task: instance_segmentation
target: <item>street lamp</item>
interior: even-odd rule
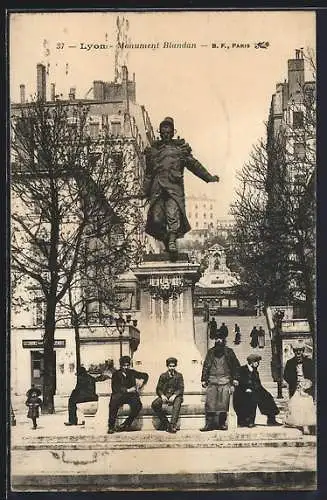
[[[118,317],[116,320],[116,326],[119,333],[120,345],[120,357],[122,357],[122,336],[124,332],[125,328],[125,321],[122,317]]]

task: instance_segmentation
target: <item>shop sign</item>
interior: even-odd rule
[[[22,347],[25,348],[43,348],[43,339],[38,339],[34,340],[22,340]],[[66,340],[62,339],[64,340],[54,340],[54,348],[65,348],[66,346]]]

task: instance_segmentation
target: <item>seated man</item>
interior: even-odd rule
[[[138,392],[148,381],[148,374],[140,372],[130,368],[131,360],[130,356],[122,356],[120,359],[120,368],[113,373],[112,378],[112,392],[109,405],[109,410],[108,433],[111,434],[117,430],[118,432],[130,430],[131,424],[138,415],[142,408],[142,404]],[[124,422],[115,430],[115,424],[119,408],[125,404],[130,405],[130,414]],[[142,380],[142,384],[137,384],[137,380]]]
[[[238,418],[238,425],[241,427],[255,427],[255,421],[257,405],[261,413],[267,416],[267,425],[271,425],[275,426],[282,425],[276,421],[275,416],[280,412],[271,394],[262,386],[258,371],[259,364],[262,357],[256,354],[250,354],[247,358],[247,364],[240,367],[237,377],[239,384],[236,386],[234,396],[234,408]]]
[[[182,401],[183,401],[184,385],[183,375],[176,371],[177,359],[173,357],[171,357],[166,360],[166,365],[168,370],[160,375],[156,390],[158,396],[152,403],[152,408],[155,414],[160,418],[160,424],[158,430],[165,430],[171,433],[176,433],[177,429],[176,425],[178,420]],[[163,405],[172,405],[172,412],[171,421],[170,423],[163,408]]]
[[[68,404],[69,421],[64,424],[69,426],[74,425],[78,425],[77,412],[77,403],[90,402],[94,401],[98,401],[98,396],[96,393],[96,381],[92,376],[87,373],[86,369],[83,366],[78,369],[77,374],[77,382],[75,387],[71,394]],[[84,421],[80,423],[83,425]]]

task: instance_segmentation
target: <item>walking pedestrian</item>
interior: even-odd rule
[[[221,333],[221,334],[225,336],[226,339],[228,335],[228,328],[226,324],[224,323],[226,322],[222,322],[221,326],[220,326],[219,330]]]
[[[251,340],[250,344],[252,348],[257,348],[258,346],[258,331],[256,326],[254,326],[250,334]]]
[[[214,317],[213,316],[209,323],[209,338],[214,340],[217,332],[217,323]]]
[[[239,345],[241,341],[241,334],[239,325],[236,323],[235,322],[234,333],[235,334],[234,343],[235,345]]]
[[[168,370],[160,375],[156,389],[157,397],[152,403],[152,408],[154,412],[160,419],[158,430],[165,430],[171,433],[177,433],[177,424],[183,399],[184,385],[183,375],[176,371],[177,359],[173,357],[171,357],[166,360],[166,365]],[[172,414],[170,423],[167,417],[167,407],[172,406]]]
[[[42,399],[40,398],[41,394],[41,389],[37,388],[32,385],[32,387],[28,390],[26,394],[27,398],[25,405],[29,407],[28,408],[27,418],[31,418],[33,425],[33,429],[34,431],[37,427],[37,418],[39,418],[39,409],[42,405]]]
[[[262,327],[263,326],[260,326],[258,332],[258,345],[260,349],[265,347],[265,332]]]

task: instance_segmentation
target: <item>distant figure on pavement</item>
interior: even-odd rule
[[[240,368],[238,374],[237,379],[239,383],[235,388],[234,397],[234,408],[238,418],[238,425],[241,427],[255,427],[256,410],[258,406],[261,413],[267,416],[267,425],[277,426],[282,424],[278,423],[274,417],[280,412],[272,395],[262,386],[258,371],[258,367],[262,356],[255,354],[250,354],[247,358],[247,364]]]
[[[213,316],[209,323],[209,338],[214,340],[217,332],[217,323],[214,317]]]
[[[264,348],[265,346],[265,332],[262,327],[263,326],[260,326],[258,332],[258,344],[259,348]]]
[[[173,357],[171,357],[166,360],[166,365],[168,370],[160,375],[156,389],[157,397],[152,403],[152,408],[154,412],[160,419],[160,424],[158,430],[164,430],[171,433],[176,433],[177,429],[176,425],[179,417],[181,405],[183,400],[184,388],[184,382],[183,375],[176,371],[177,359]],[[164,409],[165,406],[172,406],[172,412],[171,421],[168,420],[167,415]]]
[[[76,385],[71,394],[68,403],[68,411],[69,417],[68,422],[64,422],[66,426],[78,425],[77,410],[77,403],[82,403],[87,402],[98,401],[98,396],[96,393],[96,382],[95,378],[90,375],[87,371],[85,367],[81,366],[77,372],[77,380]],[[84,426],[84,420],[80,423]]]
[[[201,431],[210,431],[216,429],[227,430],[227,426],[226,421],[229,408],[230,395],[233,389],[233,385],[238,385],[237,375],[240,364],[233,350],[226,346],[226,335],[219,330],[216,337],[215,346],[209,350],[204,361],[201,379],[202,387],[207,389],[205,407],[205,414],[206,422]],[[218,424],[215,423],[218,416]]]
[[[228,335],[228,328],[224,322],[222,322],[222,324],[219,329],[220,333],[225,336],[226,339]]]
[[[250,344],[252,348],[257,348],[258,346],[258,331],[256,326],[254,326],[250,334],[251,340]]]
[[[120,359],[120,368],[113,373],[112,378],[112,391],[109,406],[108,434],[112,434],[116,431],[120,432],[130,430],[131,425],[142,409],[142,405],[139,394],[139,390],[148,382],[148,373],[139,372],[130,368],[131,360],[130,356],[122,356]],[[117,416],[119,408],[125,404],[130,405],[130,414],[122,424],[117,429],[115,426]],[[142,382],[138,384],[137,380],[141,380]]]
[[[241,334],[239,325],[236,323],[235,322],[234,333],[235,334],[234,343],[235,345],[239,345],[241,341]]]
[[[39,418],[39,409],[42,405],[42,399],[40,398],[41,394],[41,389],[37,388],[32,385],[32,387],[28,390],[26,394],[27,398],[25,405],[29,407],[28,408],[27,418],[31,419],[33,423],[33,429],[35,430],[37,427],[37,418]]]

